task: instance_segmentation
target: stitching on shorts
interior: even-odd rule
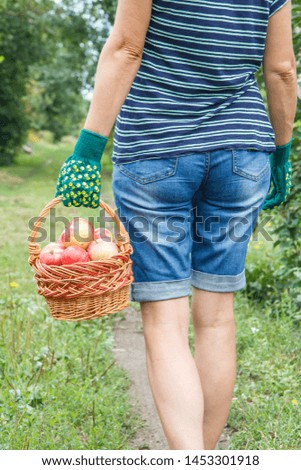
[[[159,176],[142,177],[135,175],[129,171],[121,165],[118,165],[120,172],[137,182],[142,184],[146,184],[151,182],[155,182],[169,177],[174,175],[176,173],[178,165],[178,158],[180,157],[172,157],[175,161],[172,168]]]
[[[193,269],[190,270],[194,273],[195,273],[203,275],[209,278],[217,277],[215,278],[218,279],[218,280],[222,278],[225,279],[230,279],[241,277],[245,275],[245,269],[239,273],[235,275],[230,275],[216,274],[208,273],[200,271]]]
[[[197,287],[201,285],[205,288],[209,286],[212,288],[238,288],[236,287],[242,288],[246,286],[246,282],[245,269],[240,273],[236,275],[222,275],[206,273],[198,271],[192,269],[192,286]]]
[[[238,158],[237,151],[233,149],[232,152],[233,168],[233,172],[241,176],[245,177],[254,181],[257,181],[268,171],[269,167],[269,159],[267,159],[267,161],[266,165],[261,171],[258,175],[253,175],[245,171],[238,167]]]
[[[210,152],[209,152],[205,154],[205,175],[203,180],[202,185],[205,185],[207,181],[209,175],[210,169],[211,158],[210,157]]]
[[[148,281],[136,282],[134,281],[133,285],[144,284],[160,284],[169,283],[180,282],[187,281],[191,280],[191,277],[189,277],[187,278],[174,280],[170,280],[154,281]]]

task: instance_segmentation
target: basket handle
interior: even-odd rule
[[[41,224],[45,221],[45,217],[49,214],[50,210],[58,204],[62,202],[62,197],[60,196],[53,199],[48,203],[44,207],[34,224],[34,227],[31,232],[29,239],[28,250],[30,255],[28,261],[31,266],[39,256],[41,251],[40,243],[36,243],[36,238],[40,228]],[[132,248],[130,244],[129,236],[123,224],[119,218],[116,212],[107,204],[103,201],[100,200],[99,207],[104,209],[113,220],[117,226],[118,232],[116,235],[117,244],[121,252],[129,251],[132,252]]]

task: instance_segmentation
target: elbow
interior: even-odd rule
[[[266,82],[271,78],[280,80],[288,84],[291,84],[297,81],[296,61],[294,56],[291,59],[274,65],[264,66],[264,76]]]
[[[106,45],[110,50],[111,53],[120,57],[127,62],[133,63],[137,63],[141,62],[142,57],[144,48],[144,43],[140,42],[133,38],[114,35],[111,35],[108,40]]]
[[[121,50],[123,54],[127,57],[130,62],[140,62],[142,58],[143,52],[143,47],[139,47],[139,46],[133,43],[125,41],[121,47]]]
[[[276,73],[281,80],[288,84],[292,84],[292,83],[296,82],[297,79],[296,62],[289,62],[291,63],[283,64],[283,67],[279,69]]]

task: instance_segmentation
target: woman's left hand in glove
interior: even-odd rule
[[[292,168],[290,160],[290,155],[292,140],[288,144],[281,146],[277,146],[275,152],[270,155],[271,173],[271,181],[272,191],[268,194],[266,198],[262,209],[264,210],[273,208],[285,202],[290,191],[292,186],[291,180],[292,172]]]

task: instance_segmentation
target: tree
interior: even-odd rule
[[[26,1],[16,2],[12,0],[7,0],[0,8],[0,55],[1,59],[0,70],[0,83],[1,89],[0,100],[0,123],[1,127],[0,142],[0,164],[7,164],[13,159],[16,149],[23,141],[29,124],[28,118],[24,111],[24,103],[23,99],[26,94],[26,87],[30,74],[30,66],[43,58],[43,37],[45,9],[49,6],[49,2],[45,0],[43,10],[38,1]]]
[[[108,16],[108,19],[111,24],[113,24],[115,16],[117,5],[117,0],[103,0],[102,3],[102,7],[104,11]],[[97,4],[98,2],[96,1],[93,3]]]
[[[110,26],[109,20],[114,17],[114,0],[105,0],[101,2],[94,0],[66,0],[59,2],[52,0],[2,0],[0,11],[0,121],[1,128],[0,141],[0,164],[8,164],[12,162],[17,150],[24,141],[29,127],[36,129],[46,129],[52,131],[56,140],[76,129],[87,110],[87,104],[82,94],[83,90],[92,87],[99,53],[107,37]]]

